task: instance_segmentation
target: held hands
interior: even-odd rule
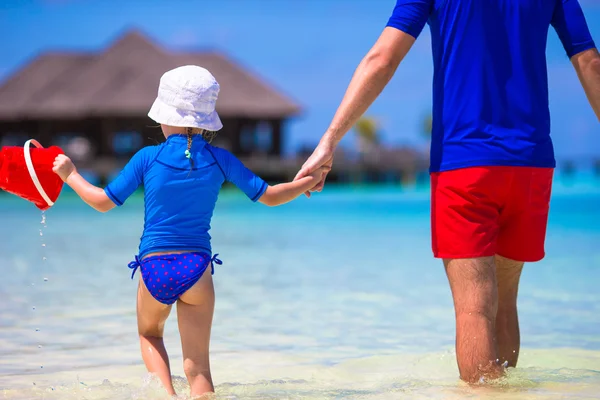
[[[77,171],[75,166],[69,157],[63,154],[59,154],[56,158],[53,165],[53,172],[55,173],[65,182],[71,174]]]
[[[311,176],[319,178],[318,183],[309,191],[305,192],[306,197],[310,197],[312,191],[322,192],[327,175],[332,168],[334,151],[335,151],[335,145],[322,141],[313,152],[312,154],[303,165],[301,169],[293,180],[301,179],[306,176]]]
[[[314,185],[312,189],[309,190],[314,191],[317,186],[321,185],[322,188],[322,182],[324,181],[325,177],[331,169],[331,167],[326,165],[318,168],[309,174],[307,175],[312,178],[315,184]]]

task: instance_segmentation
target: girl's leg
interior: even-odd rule
[[[137,313],[138,329],[141,347],[142,357],[149,372],[157,375],[164,386],[169,395],[175,394],[172,382],[169,361],[163,340],[164,327],[172,306],[164,305],[152,297],[141,278],[138,288],[137,305]]]
[[[214,390],[210,369],[209,354],[210,337],[215,299],[210,265],[196,284],[182,295],[178,301],[177,309],[179,328],[181,337],[184,362],[184,370],[190,385],[192,398]]]

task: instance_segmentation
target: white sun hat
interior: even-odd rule
[[[157,97],[147,115],[158,123],[172,126],[201,128],[210,131],[217,131],[224,127],[215,109],[220,87],[217,81],[209,71],[199,66],[188,65],[179,67],[164,73],[160,80]]]

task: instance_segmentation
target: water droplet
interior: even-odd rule
[[[38,345],[38,348],[42,348],[43,346],[42,345]]]
[[[48,280],[49,279],[45,277],[43,278],[44,282],[47,282]]]
[[[31,286],[35,286],[35,283],[31,283]]]
[[[36,328],[35,331],[38,332],[41,330],[38,328]]]
[[[34,306],[33,305],[32,310],[36,310],[36,307]]]
[[[45,257],[43,257],[42,260],[45,261],[48,259]]]
[[[43,366],[41,366],[39,367],[43,369]]]
[[[46,244],[42,244],[42,247],[46,247]]]
[[[43,236],[43,232],[40,228],[39,234],[40,232],[40,236]]]

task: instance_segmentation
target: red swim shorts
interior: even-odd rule
[[[544,248],[552,184],[553,168],[515,167],[499,167],[476,167],[440,172],[431,174],[431,210],[432,248],[435,257],[452,259],[485,257],[497,254],[516,261],[533,262],[543,259],[545,252]]]

